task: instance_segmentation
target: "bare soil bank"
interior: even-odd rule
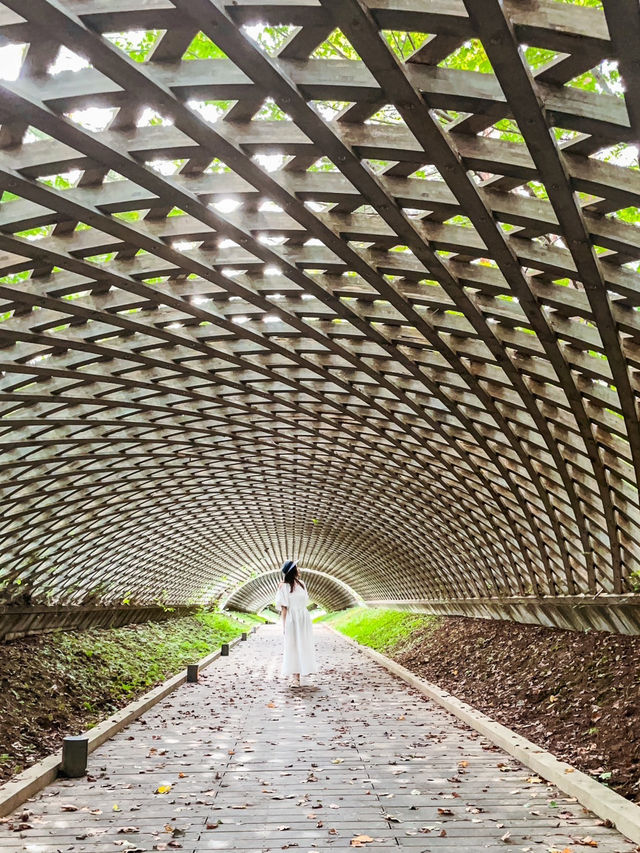
[[[419,675],[443,688],[609,786],[632,801],[640,802],[640,638],[600,633],[577,633],[506,622],[450,617],[416,631],[402,644],[387,652],[392,658]]]

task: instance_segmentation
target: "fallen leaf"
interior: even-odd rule
[[[350,840],[350,847],[359,847],[369,843],[371,843],[375,840],[373,838],[367,835],[359,835]]]
[[[165,794],[170,792],[172,788],[171,784],[166,784],[158,786],[154,793],[157,794]]]

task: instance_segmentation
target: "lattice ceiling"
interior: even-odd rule
[[[3,191],[0,233],[0,428],[3,512],[0,572],[5,598],[52,602],[191,601],[220,596],[287,557],[343,580],[366,600],[618,592],[637,589],[640,561],[638,382],[640,339],[639,233],[640,13],[636,0],[606,0],[604,8],[508,0],[304,0],[300,3],[202,0],[10,0],[0,6],[3,74],[0,101],[0,174]]]

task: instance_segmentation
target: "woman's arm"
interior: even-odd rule
[[[282,605],[281,610],[283,628],[283,632],[285,630],[285,626],[287,613],[287,607]]]

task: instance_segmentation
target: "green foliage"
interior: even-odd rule
[[[106,38],[124,52],[128,54],[131,59],[137,62],[143,62],[149,58],[153,48],[161,35],[162,31],[154,29],[145,31],[139,30],[121,33],[106,34]]]
[[[428,38],[428,35],[424,33],[415,33],[399,31],[383,31],[383,35],[389,46],[398,57],[405,60],[421,47]]]
[[[312,58],[358,60],[359,56],[349,41],[340,29],[335,29],[329,36],[311,55]]]
[[[219,647],[221,643],[235,639],[244,629],[244,624],[232,617],[221,613],[204,613],[165,622],[152,622],[137,626],[106,630],[92,630],[81,632],[61,632],[54,635],[50,646],[44,653],[56,661],[51,664],[60,679],[72,671],[77,679],[80,673],[88,688],[98,683],[109,692],[110,702],[117,703],[121,697],[143,691]]]
[[[327,623],[342,633],[378,651],[388,653],[407,645],[415,631],[429,627],[434,629],[441,619],[433,615],[383,609],[359,607],[326,615],[317,621]]]
[[[278,26],[266,26],[253,29],[254,38],[266,52],[272,55],[276,54],[286,43],[294,28],[287,25],[282,25]]]
[[[556,2],[562,3],[566,5],[573,5],[582,7],[586,7],[597,8],[602,9],[602,0],[556,0]]]
[[[234,611],[225,611],[224,614],[217,614],[213,613],[203,614],[204,616],[209,617],[220,615],[224,618],[230,617],[244,626],[242,630],[246,627],[250,628],[256,625],[265,624],[268,620],[264,619],[263,617],[253,613],[249,613]],[[204,624],[209,624],[207,620]]]
[[[464,44],[440,63],[441,67],[469,71],[474,71],[480,73],[492,73],[492,68],[481,41],[474,39],[464,43]]]
[[[224,52],[219,48],[203,33],[199,32],[194,38],[183,56],[183,60],[211,59],[226,58]]]

